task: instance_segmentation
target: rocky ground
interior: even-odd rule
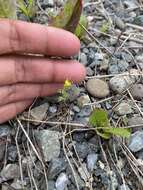
[[[82,63],[86,66],[87,72],[86,80],[80,85],[73,85],[69,92],[69,102],[64,104],[59,102],[57,96],[43,98],[36,100],[32,107],[26,112],[21,115],[18,120],[13,120],[0,126],[0,162],[1,160],[0,182],[2,190],[96,190],[143,190],[143,129],[143,82],[142,78],[143,62],[143,5],[142,0],[102,0],[97,1],[93,0],[84,0],[84,13],[87,17],[89,23],[87,36],[81,44],[81,50],[77,58]],[[107,111],[111,122],[114,127],[127,127],[131,128],[132,134],[130,139],[124,139],[117,137],[113,137],[108,140],[104,140],[97,135],[94,129],[88,126],[89,117],[94,107],[103,108]],[[48,23],[48,12],[58,10],[63,4],[65,0],[39,0],[37,14],[33,20],[35,22],[46,24]],[[24,15],[19,15],[19,19],[26,20]]]

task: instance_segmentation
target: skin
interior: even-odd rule
[[[20,21],[15,21],[4,19],[0,19],[0,124],[14,117],[19,113],[23,111],[29,106],[30,106],[34,98],[37,97],[49,96],[55,94],[59,89],[63,87],[63,82],[67,79],[71,80],[76,83],[77,83],[84,79],[85,75],[85,68],[78,62],[74,60],[62,59],[50,59],[51,56],[58,57],[67,57],[77,54],[80,48],[80,43],[78,39],[74,35],[69,32],[59,29],[45,26],[37,24],[28,23]]]

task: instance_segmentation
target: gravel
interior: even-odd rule
[[[28,136],[28,140],[17,122],[13,120],[0,126],[0,149],[1,173],[0,180],[2,182],[2,190],[6,190],[14,188],[22,190],[21,185],[24,184],[24,189],[32,189],[43,190],[47,189],[45,177],[47,176],[49,190],[87,190],[92,189],[121,190],[125,190],[122,179],[125,179],[126,190],[130,190],[143,189],[141,182],[143,170],[141,166],[143,158],[143,119],[142,115],[143,109],[142,94],[142,89],[143,81],[142,76],[143,66],[143,54],[142,49],[143,39],[141,30],[136,29],[134,25],[129,26],[129,24],[136,24],[142,27],[142,11],[140,1],[134,0],[125,0],[121,1],[117,0],[104,0],[98,3],[93,0],[84,0],[83,4],[84,6],[83,12],[88,20],[88,30],[92,35],[86,35],[81,42],[81,46],[79,54],[74,57],[86,67],[87,75],[86,79],[82,82],[78,84],[73,84],[71,89],[68,92],[69,97],[67,101],[63,102],[59,101],[59,94],[47,97],[37,99],[30,112],[23,113],[19,118]],[[131,136],[129,139],[120,138],[115,136],[107,140],[99,137],[94,128],[89,128],[89,117],[94,108],[103,108],[107,113],[112,127],[127,127],[132,125]],[[49,19],[48,15],[56,14],[62,7],[66,0],[39,0],[39,4],[43,8],[44,12],[37,5],[37,15],[33,18],[33,22],[48,25]],[[23,117],[44,121],[39,123],[23,121]],[[19,166],[20,160],[23,171],[23,178],[20,177]],[[18,13],[20,19],[26,21],[27,19],[25,15]],[[36,156],[35,150],[43,161],[43,165]],[[134,160],[136,164],[135,170],[132,162],[128,163],[128,160]],[[122,173],[122,178],[119,174],[119,169]],[[127,147],[133,154],[129,154]],[[140,171],[138,174],[133,171]],[[60,124],[63,122],[68,124]],[[129,91],[132,96],[129,96]],[[29,178],[30,173],[31,179]]]

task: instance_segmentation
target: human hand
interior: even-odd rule
[[[61,59],[55,60],[37,55],[44,55],[58,57],[68,57],[78,53],[80,46],[79,40],[72,34],[68,32],[63,30],[45,26],[37,24],[32,24],[20,21],[15,21],[4,19],[0,19],[0,123],[8,120],[12,118],[29,106],[32,102],[35,97],[39,97],[51,95],[57,92],[63,86],[63,82],[68,79],[76,83],[84,79],[85,75],[85,68],[81,64],[74,60],[67,60]]]

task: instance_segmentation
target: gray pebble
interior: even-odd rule
[[[118,189],[119,190],[130,190],[130,188],[125,184],[126,185],[122,184]]]
[[[89,103],[90,101],[90,99],[88,95],[84,95],[80,96],[77,100],[77,104],[79,107],[83,107],[84,105]]]
[[[118,74],[119,73],[119,69],[118,65],[114,64],[113,65],[109,65],[108,72],[110,74]]]
[[[73,86],[68,90],[68,97],[70,102],[72,102],[76,100],[80,93],[80,89],[75,85],[71,85]]]
[[[18,165],[16,164],[7,164],[9,165],[5,165],[7,166],[3,168],[0,174],[0,176],[6,180],[10,180],[15,178],[19,178],[20,176],[20,170]]]
[[[138,127],[133,127],[132,129],[134,132],[138,130],[142,130],[143,126],[143,118],[140,116],[134,116],[128,119],[128,124],[129,126],[136,125],[141,125]]]
[[[10,127],[7,125],[1,124],[0,127],[0,135],[1,139],[3,137],[9,136],[11,133],[12,132]]]
[[[49,107],[49,104],[47,103],[45,103],[43,104],[32,109],[31,108],[30,114],[32,118],[33,119],[41,121],[45,118]],[[37,122],[34,124],[39,124]]]
[[[74,110],[72,111],[79,113],[80,112],[80,108],[78,106],[74,105],[72,109]]]
[[[67,186],[69,179],[68,181],[68,177],[65,173],[61,173],[58,177],[56,181],[55,187],[56,185],[56,190],[65,190]]]
[[[133,111],[131,107],[128,103],[124,102],[123,102],[119,104],[114,110],[117,115],[122,116],[124,115],[133,113]]]
[[[49,112],[52,113],[56,113],[57,111],[57,106],[55,105],[49,107]]]
[[[51,161],[53,159],[58,157],[60,153],[60,143],[59,139],[60,133],[56,131],[44,130],[40,130],[42,131],[35,131],[34,133],[37,141],[39,145],[44,156],[45,161]]]
[[[143,26],[143,15],[138,15],[140,16],[135,17],[133,23],[139,25],[139,26]]]
[[[83,65],[87,66],[88,63],[87,56],[86,54],[82,52],[80,55],[80,61]]]
[[[125,25],[123,21],[120,17],[115,17],[115,23],[118,28],[122,30],[125,28]]]
[[[138,70],[134,69],[130,70],[130,72],[127,72],[123,73],[123,76],[114,76],[114,77],[110,79],[109,84],[111,89],[115,92],[120,94],[124,91],[131,85],[135,83],[139,78],[139,77],[138,73],[139,74]]]
[[[130,141],[128,147],[132,152],[137,152],[143,149],[143,131],[137,131],[131,135]]]
[[[94,169],[97,162],[98,156],[98,154],[96,154],[92,153],[94,154],[89,154],[87,157],[87,167],[90,172],[92,172]]]
[[[54,158],[50,163],[48,169],[48,179],[53,179],[58,175],[65,170],[66,170],[67,164],[66,160],[63,158]]]
[[[143,97],[143,85],[141,84],[134,84],[131,89],[131,91],[130,91],[132,95],[134,98],[134,99],[139,100],[141,100]]]
[[[108,84],[102,80],[98,79],[90,79],[89,81],[88,79],[87,86],[87,91],[94,97],[100,98],[104,98],[110,94],[108,93],[110,93]]]
[[[88,68],[87,66],[86,71],[87,76],[92,76],[94,74],[94,70],[89,67]]]

